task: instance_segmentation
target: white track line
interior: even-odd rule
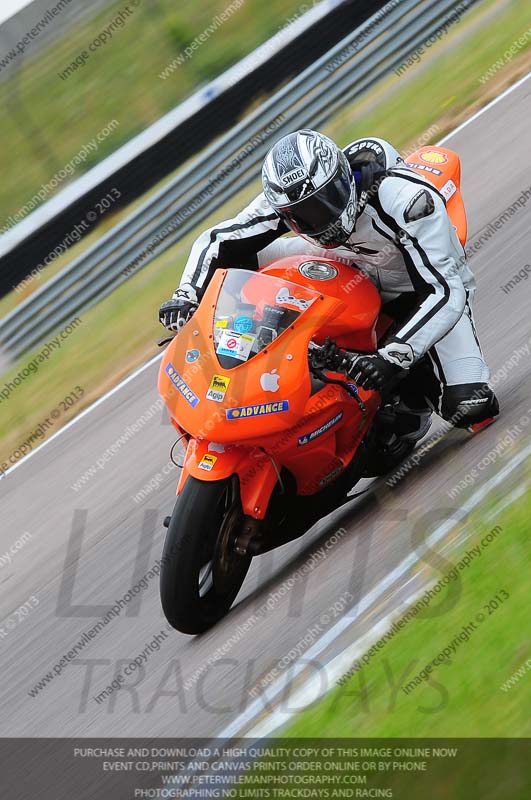
[[[131,381],[163,356],[159,354],[139,368],[96,401],[35,449],[21,459],[14,465],[8,469],[2,477],[6,477],[11,474],[14,470],[20,466],[59,436],[65,432],[77,422],[83,418],[107,399],[120,390]],[[490,109],[500,101],[510,94],[531,77],[531,72],[510,87],[484,107],[476,112],[455,129],[440,140],[437,144],[441,145]]]
[[[280,704],[289,703],[290,710],[278,708],[271,712],[270,716],[259,722],[245,735],[250,738],[264,738],[271,735],[274,731],[288,723],[297,713],[325,695],[334,688],[337,681],[351,670],[353,664],[371,648],[392,626],[393,622],[399,619],[436,581],[429,581],[388,613],[368,631],[336,655],[327,663],[322,666],[326,682],[323,690],[321,670],[318,675],[309,676],[304,683],[287,697],[284,693]],[[484,519],[495,517],[527,492],[528,484],[521,484],[507,497],[505,501]],[[441,548],[441,554],[449,554],[460,548],[466,540],[470,538],[470,530],[465,525],[465,534],[453,539],[449,545]],[[407,581],[402,587],[407,586]]]
[[[278,697],[285,698],[287,686],[304,670],[307,663],[317,661],[322,652],[368,609],[386,593],[394,583],[404,576],[417,564],[422,560],[422,555],[414,553],[408,555],[371,590],[365,595],[353,609],[343,617],[310,648],[305,655],[305,663],[297,662],[273,683],[262,696],[256,699],[230,724],[216,737],[221,739],[252,735],[244,729],[247,725],[262,714],[273,698]],[[517,454],[495,475],[473,494],[461,507],[464,514],[469,513],[485,499],[489,492],[501,483],[531,455],[531,444]],[[287,714],[276,710],[268,713],[259,730],[253,729],[252,736],[268,736],[280,725],[284,723],[298,711],[293,711]],[[453,520],[449,520],[437,528],[426,540],[425,553],[446,536],[459,524]],[[308,704],[317,698],[309,699],[315,679],[313,675],[297,691],[297,696],[306,699]],[[365,646],[372,632],[368,631],[356,644]],[[387,622],[396,613],[395,609],[386,616]],[[383,625],[384,619],[378,623],[378,632]]]
[[[531,72],[530,72],[491,101],[485,106],[480,109],[456,128],[440,140],[437,144],[440,145],[458,133],[476,119],[488,111],[499,102],[518,88],[531,77]]]

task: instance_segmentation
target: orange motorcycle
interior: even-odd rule
[[[411,441],[398,439],[393,430],[393,403],[383,404],[379,392],[360,389],[344,375],[328,369],[326,357],[331,345],[359,354],[373,352],[393,321],[381,314],[381,301],[377,289],[361,271],[328,259],[297,256],[281,259],[257,272],[239,269],[216,271],[195,314],[169,344],[164,352],[159,375],[159,390],[186,450],[172,515],[165,520],[167,531],[161,566],[161,601],[167,621],[179,631],[194,635],[208,629],[226,614],[241,588],[253,557],[301,536],[312,524],[344,503],[350,490],[363,477],[384,474],[397,466],[416,446]],[[450,151],[439,148],[452,172],[435,169],[456,187],[454,203],[462,236],[464,215],[459,193],[459,159]]]

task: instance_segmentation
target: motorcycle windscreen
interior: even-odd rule
[[[249,360],[255,355],[269,346],[303,313],[310,308],[319,295],[316,291],[277,277],[245,270],[228,270],[219,293],[214,313],[214,345],[218,361],[223,369],[231,369]]]

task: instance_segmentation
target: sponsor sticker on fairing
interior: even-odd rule
[[[208,446],[209,453],[210,452],[223,453],[225,452],[225,447],[223,444],[214,442],[210,442]]]
[[[226,410],[226,416],[227,420],[236,420],[282,412],[289,411],[289,401],[285,400],[281,400],[272,402],[231,408]]]
[[[457,188],[453,180],[449,179],[443,186],[440,191],[443,197],[448,201],[456,192]]]
[[[343,470],[343,466],[339,465],[332,471],[319,480],[319,486],[325,486],[337,477]]]
[[[274,369],[270,372],[266,372],[261,375],[260,380],[260,384],[263,391],[277,392],[279,389],[279,383],[280,377],[277,372],[277,369]]]
[[[173,384],[192,408],[194,407],[199,403],[199,399],[180,375],[171,362],[166,367],[165,371]]]
[[[219,402],[223,402],[230,383],[230,378],[222,375],[214,375],[210,383],[206,396],[207,399]]]
[[[251,349],[256,337],[251,334],[237,333],[239,332],[228,330],[223,330],[216,350],[217,354],[230,356],[242,361],[246,361],[250,353]]]
[[[191,350],[187,350],[185,355],[185,359],[187,363],[193,363],[199,359],[200,355],[200,354],[199,350],[195,349],[189,349]]]
[[[240,316],[235,319],[233,329],[239,333],[248,333],[252,331],[253,327],[253,319],[250,317],[244,316]]]
[[[415,168],[433,174],[440,176],[443,174],[442,171],[424,164],[420,164],[412,162],[405,162],[407,166]]]
[[[217,456],[210,455],[206,453],[202,458],[198,465],[198,468],[207,471],[211,471],[215,465],[217,460]]]
[[[288,287],[283,287],[279,289],[276,298],[276,303],[282,305],[286,304],[294,306],[301,311],[308,309],[313,302],[315,298],[306,299],[292,296]]]
[[[428,150],[418,154],[421,161],[431,164],[444,164],[448,163],[448,157],[443,153],[437,150]]]
[[[298,446],[306,445],[307,444],[325,433],[342,419],[343,415],[343,411],[341,411],[331,419],[324,423],[318,428],[298,438]]]

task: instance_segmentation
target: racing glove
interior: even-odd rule
[[[407,370],[386,359],[381,352],[369,355],[351,355],[347,356],[346,370],[349,377],[353,379],[357,385],[366,390],[376,390],[383,394],[387,394],[394,389],[402,378],[407,374]]]
[[[394,351],[387,359],[385,349],[373,354],[364,355],[347,352],[341,349],[328,337],[322,347],[310,349],[310,359],[312,366],[318,369],[326,369],[336,372],[345,372],[359,387],[369,390],[376,390],[383,394],[388,394],[394,390],[401,379],[407,375],[407,370],[390,359],[395,358]]]
[[[159,311],[159,322],[169,330],[178,332],[188,321],[198,307],[198,299],[194,288],[188,283],[177,289],[173,295],[172,299],[161,304]]]

